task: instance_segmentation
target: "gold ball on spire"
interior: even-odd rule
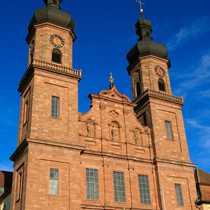
[[[142,15],[144,11],[141,7],[140,12],[141,16]]]

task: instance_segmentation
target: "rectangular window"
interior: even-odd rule
[[[124,177],[124,173],[122,172],[118,172],[114,171],[113,173],[114,179],[114,190],[115,202],[124,202],[126,201],[125,194],[125,190]]]
[[[86,171],[86,198],[90,200],[97,200],[99,199],[98,188],[98,170],[96,169],[87,168]]]
[[[49,194],[54,195],[58,195],[59,191],[59,170],[57,169],[51,168],[50,171],[50,183],[49,190]]]
[[[59,118],[60,114],[60,98],[55,96],[52,96],[51,112],[51,117],[58,118]]]
[[[167,137],[168,140],[172,140],[173,139],[172,130],[171,122],[169,121],[165,121],[165,125],[166,129]]]
[[[21,200],[22,196],[23,188],[23,179],[24,169],[24,165],[23,165],[15,172],[17,172],[16,175],[17,175],[16,180],[17,180],[16,185],[17,183],[16,188],[16,201],[17,201]]]
[[[24,105],[24,111],[23,124],[24,126],[28,121],[28,108],[29,108],[28,104],[28,100],[27,100]]]
[[[30,87],[27,92],[24,96],[22,100],[23,100],[22,103],[22,120],[23,128],[24,126],[27,131],[28,129],[29,113],[30,105]]]
[[[148,177],[147,175],[138,175],[139,186],[140,196],[140,200],[141,204],[151,204],[150,191]]]
[[[182,193],[181,184],[179,184],[175,183],[175,188],[177,200],[177,204],[181,206],[183,206],[183,204],[184,206]]]

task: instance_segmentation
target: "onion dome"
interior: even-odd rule
[[[135,25],[136,29],[136,34],[137,34],[139,38],[137,43],[127,54],[127,60],[131,63],[138,59],[138,57],[141,57],[149,55],[153,55],[161,58],[168,59],[168,54],[166,46],[153,41],[152,36],[152,28],[151,21],[147,19],[145,19],[142,15]]]
[[[71,29],[73,31],[75,28],[75,24],[70,14],[61,10],[60,5],[62,2],[62,0],[44,0],[44,2],[46,5],[46,7],[44,8],[37,9],[28,26],[28,31],[30,31],[34,28],[32,27],[37,24],[46,22],[50,22],[63,27]]]

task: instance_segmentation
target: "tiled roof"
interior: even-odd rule
[[[204,170],[198,169],[197,168],[197,172],[198,182],[199,184],[203,184],[210,185],[210,174],[207,174],[209,173],[202,171]]]
[[[204,185],[200,186],[200,188],[202,196],[202,200],[205,201],[210,201],[210,186],[202,186]]]
[[[210,174],[209,174],[206,172],[200,169],[196,169],[196,183],[198,184],[197,187],[199,188],[199,192],[200,202],[203,203],[210,203]]]

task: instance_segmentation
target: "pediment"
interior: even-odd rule
[[[99,94],[99,96],[102,96],[109,99],[114,100],[118,100],[118,101],[131,103],[131,101],[128,96],[125,95],[120,93],[117,89],[116,86],[112,86],[114,87],[109,90],[102,90]]]

